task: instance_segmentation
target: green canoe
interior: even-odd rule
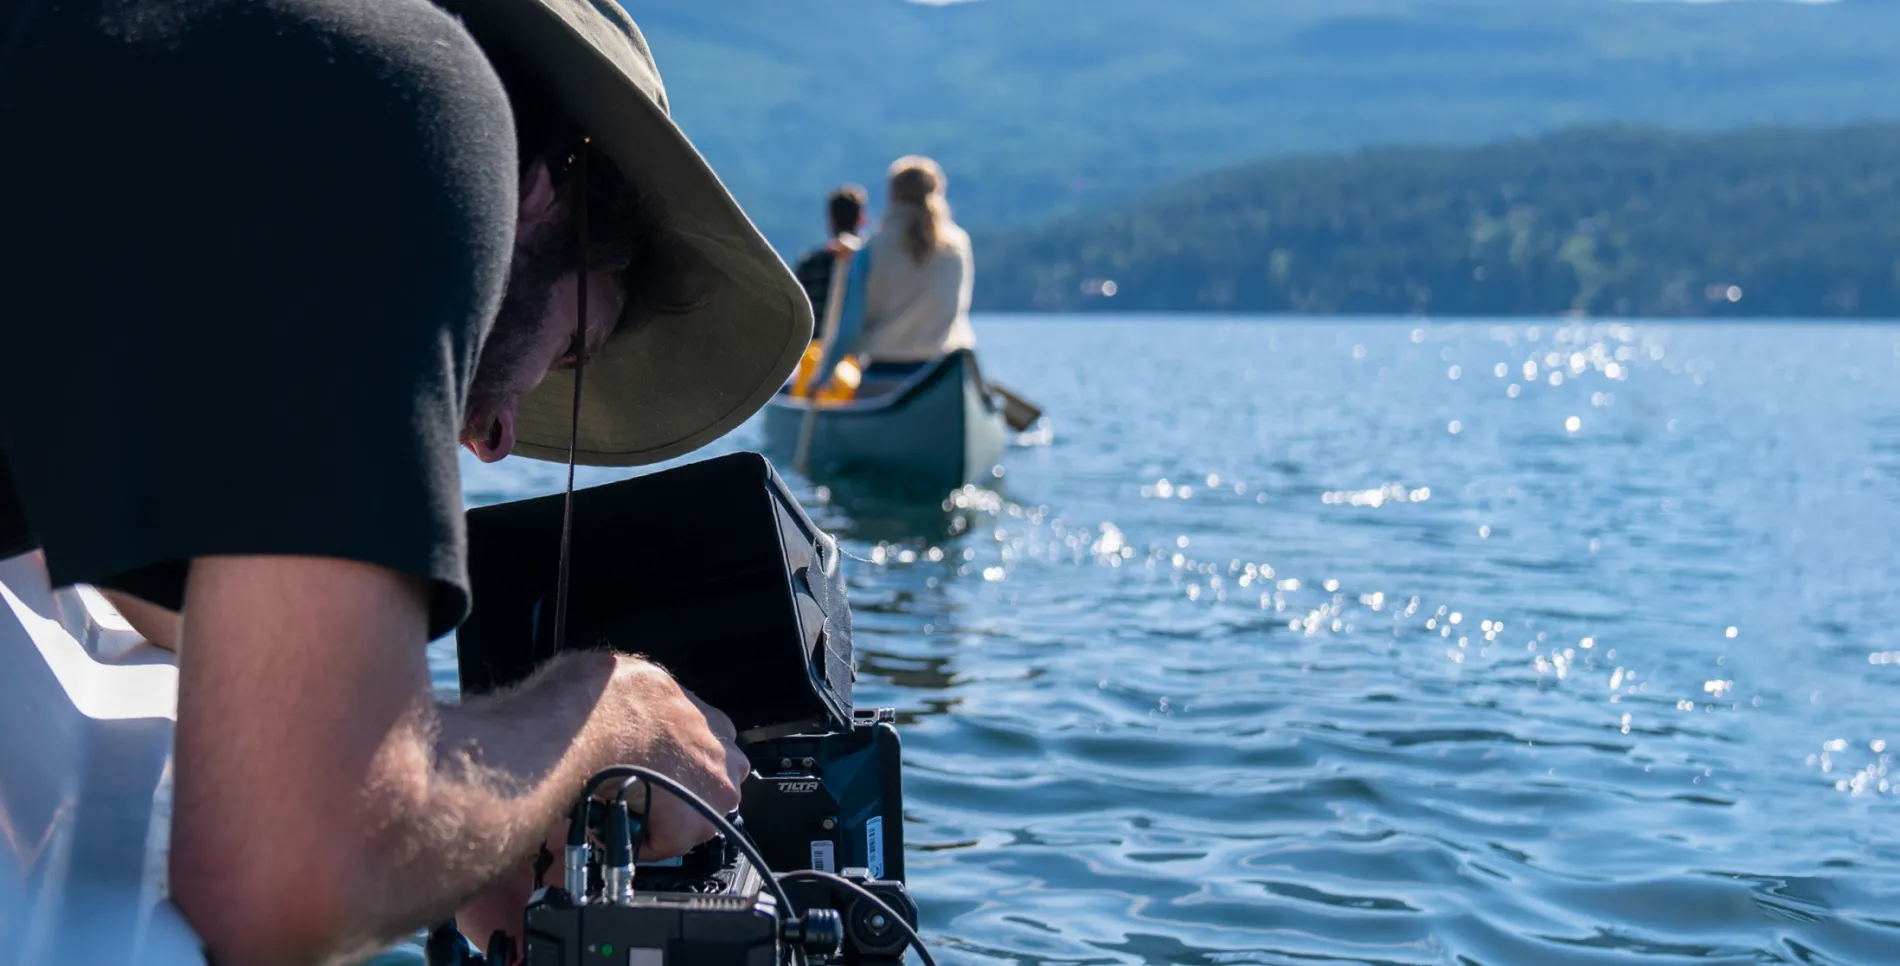
[[[947,353],[898,383],[865,387],[873,393],[848,403],[820,405],[812,431],[809,456],[813,475],[872,476],[939,493],[990,477],[1001,459],[1007,438],[1002,403],[983,382],[972,351],[964,349]],[[791,465],[810,403],[783,390],[766,406],[764,424],[766,450]]]

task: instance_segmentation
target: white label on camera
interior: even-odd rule
[[[827,872],[835,872],[835,844],[828,840],[812,840],[810,846],[811,868],[816,871]]]
[[[628,966],[664,966],[664,950],[655,948],[643,948],[635,947],[628,950]]]
[[[866,820],[867,864],[871,879],[883,879],[885,871],[883,840],[883,819],[881,815]]]

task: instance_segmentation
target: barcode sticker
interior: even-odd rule
[[[827,872],[835,872],[835,844],[828,840],[812,840],[810,844],[811,868],[816,871]]]
[[[867,865],[870,877],[874,879],[883,879],[885,870],[883,839],[883,816],[877,816],[867,820],[866,827]]]

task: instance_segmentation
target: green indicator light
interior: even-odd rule
[[[614,953],[614,947],[610,944],[601,944],[600,949],[601,955],[611,957]]]

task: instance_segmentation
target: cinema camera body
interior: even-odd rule
[[[591,850],[584,877],[539,889],[524,915],[526,966],[665,966],[669,964],[770,966],[791,961],[795,947],[813,962],[835,957],[852,966],[902,962],[908,940],[887,913],[896,910],[914,928],[917,909],[905,890],[899,742],[892,710],[854,708],[851,621],[837,545],[813,523],[763,456],[739,453],[573,493],[567,648],[611,648],[644,655],[670,670],[684,686],[731,717],[754,771],[744,784],[738,822],[754,841],[764,869],[725,835],[672,862],[638,864],[629,883],[615,871],[612,841]],[[463,693],[480,694],[518,682],[551,656],[564,497],[558,495],[474,509],[467,516],[474,609],[457,636]],[[787,880],[783,888],[799,910],[782,909],[766,877],[802,870],[842,874],[885,902],[884,908],[832,883]],[[429,944],[432,962],[479,961],[448,947],[466,948],[439,935]],[[590,838],[599,842],[613,809],[589,805]],[[637,813],[645,791],[633,784],[625,797]]]

